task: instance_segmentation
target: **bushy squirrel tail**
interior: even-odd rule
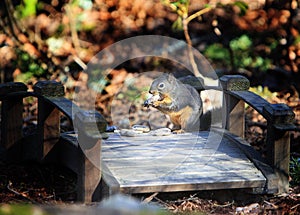
[[[223,108],[219,107],[217,108],[216,108],[209,110],[202,115],[200,119],[200,130],[210,130],[211,127],[222,127],[222,109]]]

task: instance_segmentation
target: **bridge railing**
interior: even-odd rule
[[[89,202],[99,198],[97,190],[100,186],[101,174],[100,164],[101,140],[101,133],[106,131],[106,122],[100,113],[93,111],[84,111],[77,106],[71,101],[65,98],[64,88],[62,84],[52,81],[39,81],[34,86],[32,92],[28,91],[26,85],[22,83],[10,83],[0,84],[1,116],[1,144],[8,152],[8,160],[15,161],[26,159],[36,160],[40,162],[49,161],[60,163],[68,167],[77,173],[78,177],[78,200]],[[245,77],[228,75],[220,78],[221,88],[216,90],[222,90],[223,94],[223,127],[231,133],[244,139],[245,129],[245,103],[257,110],[267,121],[267,135],[266,139],[267,153],[266,162],[281,173],[283,178],[279,189],[280,193],[288,190],[288,181],[290,154],[290,131],[294,129],[293,121],[295,116],[291,108],[284,104],[271,104],[259,96],[249,91],[249,82]],[[38,98],[38,116],[36,132],[32,135],[24,136],[23,131],[23,98],[31,96]],[[78,133],[68,134],[60,132],[60,117],[63,113],[71,122],[76,123],[78,129]],[[203,90],[201,86],[193,86],[199,90]],[[88,140],[89,144],[79,144]],[[96,123],[98,126],[89,126]],[[90,130],[95,128],[95,132]]]
[[[106,121],[98,112],[92,111],[86,111],[81,109],[71,101],[65,98],[64,86],[58,82],[50,81],[39,81],[33,87],[33,91],[28,91],[25,84],[16,82],[0,84],[1,116],[1,146],[6,150],[7,158],[10,162],[19,162],[23,160],[34,160],[40,162],[54,162],[63,164],[77,173],[78,177],[78,200],[81,201],[89,202],[96,198],[94,193],[97,186],[99,185],[101,177],[100,165],[101,137],[101,132],[105,132],[106,126]],[[36,97],[38,100],[38,107],[36,131],[32,135],[25,136],[23,132],[23,99],[26,97]],[[77,122],[78,134],[62,134],[60,127],[60,121],[62,113],[72,122]],[[89,144],[79,144],[80,139],[89,140]],[[98,126],[89,126],[94,123]],[[90,130],[96,127],[97,131]]]

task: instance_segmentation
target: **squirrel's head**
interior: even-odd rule
[[[150,88],[149,93],[155,95],[159,94],[162,98],[163,97],[167,94],[169,94],[172,90],[172,88],[175,88],[176,82],[177,84],[176,79],[172,74],[168,73],[164,73],[153,81]]]

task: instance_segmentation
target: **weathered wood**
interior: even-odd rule
[[[25,92],[27,91],[27,87],[24,83],[18,82],[7,82],[9,83],[4,83],[0,84],[0,98],[2,99],[3,97],[7,97],[10,93],[19,92]]]
[[[240,100],[234,97],[227,93],[225,92],[228,91],[244,91],[248,90],[250,85],[249,80],[242,76],[234,75],[225,75],[220,78],[220,81],[224,91],[223,107],[225,107],[223,117],[223,127],[224,127],[232,133],[242,137],[244,137],[245,121],[244,114],[245,108],[245,104],[243,100]]]
[[[245,91],[249,89],[250,85],[250,83],[248,79],[243,76],[239,75],[225,75],[220,78],[220,82],[223,89],[223,90],[230,91]]]
[[[84,134],[86,138],[101,138],[103,134],[105,137],[105,132],[107,127],[107,123],[103,116],[98,112],[94,111],[80,111],[76,114],[75,119],[75,127],[79,130],[83,131],[83,136]]]
[[[58,141],[60,137],[60,113],[58,109],[45,99],[46,98],[59,97],[64,95],[64,88],[62,84],[52,81],[40,81],[35,84],[33,88],[35,93],[39,96],[38,101],[38,119],[37,138],[37,142],[39,149],[39,157],[36,159],[40,160],[45,157],[48,153]]]
[[[215,129],[209,132],[191,133],[161,137],[145,135],[134,137],[124,137],[117,134],[111,134],[108,140],[102,142],[101,138],[105,138],[106,121],[99,113],[92,111],[82,111],[70,101],[64,98],[64,88],[61,84],[51,81],[38,82],[34,87],[34,93],[28,91],[25,85],[19,83],[0,85],[0,97],[2,101],[2,113],[1,144],[8,148],[22,138],[22,98],[26,96],[38,96],[38,141],[31,149],[39,152],[37,158],[41,161],[51,151],[52,158],[65,165],[78,174],[78,200],[89,202],[99,199],[100,191],[96,189],[100,186],[107,186],[109,195],[117,192],[134,193],[203,190],[239,188],[252,189],[260,193],[288,192],[289,154],[289,132],[293,127],[294,113],[286,105],[271,105],[259,96],[247,91],[249,87],[249,81],[241,76],[225,76],[221,78],[221,83],[224,90],[225,117],[223,126],[230,131],[221,132]],[[255,150],[241,138],[244,134],[244,102],[249,104],[267,119],[268,125],[267,144],[268,150],[267,161],[261,158]],[[74,125],[79,133],[64,135],[60,134],[60,112],[64,113],[70,120],[74,120]],[[201,80],[186,79],[187,82],[202,91],[205,87],[201,86]],[[276,168],[271,168],[266,161]],[[103,187],[101,192],[106,192]],[[220,89],[216,85],[215,89]]]
[[[212,131],[208,132],[204,131],[199,134],[172,135],[165,137],[151,137],[146,135],[145,137],[123,137],[116,134],[111,134],[108,140],[104,140],[102,144],[102,161],[106,168],[103,172],[103,179],[108,186],[110,193],[121,192],[129,193],[160,192],[178,191],[223,189],[234,188],[258,188],[263,191],[266,183],[266,179],[256,167],[250,161],[240,149],[225,136],[225,137]],[[214,143],[214,141],[222,141],[219,143]],[[220,138],[213,137],[218,135]]]
[[[225,93],[224,98],[224,102],[225,112],[224,116],[225,120],[223,120],[223,125],[226,129],[232,133],[241,137],[244,137],[245,131],[245,105],[244,101],[240,100],[237,99]]]
[[[80,111],[80,108],[75,104],[71,101],[70,100],[63,97],[51,97],[45,99],[47,100],[52,104],[60,111],[70,120],[73,121],[76,114],[76,113]]]
[[[34,86],[33,88],[35,93],[36,93],[39,95],[41,95],[47,97],[61,97],[65,95],[64,88],[64,87],[61,83],[54,81],[38,81]]]
[[[110,170],[106,165],[104,161],[101,166],[102,168],[102,183],[103,185],[105,190],[102,190],[102,194],[101,192],[102,197],[104,197],[112,195],[117,193],[120,192],[120,184],[116,178],[114,176]]]
[[[26,92],[27,88],[25,84],[21,83],[6,83],[4,84],[0,84],[0,97],[6,97],[2,100],[1,113],[1,145],[7,149],[11,148],[15,143],[21,140],[23,136],[22,132],[23,122],[23,97],[19,96],[16,96],[12,98],[9,97],[9,94],[17,92]],[[19,155],[14,155],[17,156]]]
[[[263,112],[263,108],[264,106],[269,104],[270,103],[258,95],[252,92],[248,91],[226,91],[226,94],[228,94],[238,99],[242,100],[257,111],[260,114],[266,118],[266,117]]]
[[[99,198],[99,193],[94,193],[101,179],[101,153],[101,133],[105,131],[106,127],[106,123],[103,117],[98,112],[88,111],[81,111],[76,114],[75,119],[75,126],[78,130],[78,137],[79,147],[81,148],[82,152],[79,158],[80,162],[78,173],[78,187],[79,193],[78,200],[82,200],[85,202],[92,202],[95,198]]]
[[[290,127],[291,123],[293,123],[294,117],[295,115],[291,109],[287,105],[283,104],[269,104],[263,108],[263,112],[269,119],[267,122],[267,138],[266,142],[267,146],[267,159],[270,164],[282,172],[284,175],[281,176],[283,183],[280,188],[279,186],[280,192],[287,192],[289,187],[288,176],[289,172],[290,154],[290,134],[288,130],[284,129],[286,127]]]
[[[289,107],[285,104],[268,104],[263,107],[263,113],[265,114],[266,118],[271,124],[276,125],[280,124],[287,125],[294,123],[295,115],[291,108]]]
[[[263,191],[255,189],[254,192],[259,193],[266,192],[264,193],[270,194],[274,194],[279,192],[278,186],[279,187],[280,187],[281,181],[280,182],[280,177],[278,177],[276,170],[275,170],[269,165],[268,165],[266,159],[261,156],[259,152],[254,149],[250,144],[240,137],[232,134],[227,131],[223,131],[221,132],[225,132],[227,137],[235,143],[241,150],[255,165],[263,174],[266,177],[267,181],[266,186],[265,186]]]

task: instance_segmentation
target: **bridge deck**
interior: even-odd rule
[[[173,134],[169,136],[155,136],[145,135],[134,137],[125,137],[115,133],[110,135],[108,139],[102,142],[103,180],[108,187],[110,195],[115,192],[132,193],[163,192],[201,190],[223,189],[238,188],[263,188],[266,182],[266,178],[237,146],[236,143],[226,136],[218,132],[210,132],[205,131],[195,134]]]

